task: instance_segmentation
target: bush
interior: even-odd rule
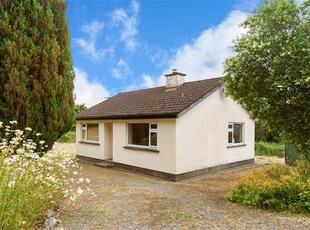
[[[285,145],[282,143],[272,143],[264,142],[260,141],[262,142],[256,142],[255,145],[255,155],[258,156],[272,156],[281,157],[285,157]]]
[[[264,127],[261,122],[257,121],[256,123],[255,121],[255,141],[257,142],[261,141],[268,142],[279,142],[280,138],[280,136],[278,132],[274,131],[272,132],[267,129],[269,128]]]
[[[58,139],[58,142],[61,143],[75,143],[76,139],[76,132],[74,131],[70,131],[66,133]]]
[[[77,194],[73,193],[71,186],[74,181],[68,179],[70,168],[77,168],[77,163],[71,158],[66,155],[62,154],[47,153],[43,154],[44,147],[44,141],[40,141],[39,146],[27,137],[32,128],[27,128],[23,131],[19,130],[15,130],[11,127],[17,122],[13,121],[10,126],[4,126],[0,121],[0,194],[1,198],[0,207],[0,229],[33,229],[40,219],[44,218],[48,210],[53,210],[63,202],[65,197],[72,195],[70,199],[74,200]],[[80,188],[77,193],[82,193]]]
[[[298,161],[293,168],[283,165],[278,164],[272,165],[262,168],[254,169],[252,174],[243,175],[234,188],[227,193],[227,197],[229,201],[238,203],[249,206],[257,207],[265,209],[271,209],[277,211],[289,211],[295,213],[305,213],[310,214],[310,161]]]

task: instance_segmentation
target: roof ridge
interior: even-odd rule
[[[134,90],[125,92],[121,92],[116,95],[123,94],[136,92],[150,90],[159,88],[163,88],[164,87],[165,89],[165,86],[158,86],[149,88]],[[191,81],[183,83],[184,84],[188,84],[198,82],[207,81],[211,80],[220,79],[224,77],[214,77],[212,78],[204,79]],[[182,86],[181,84],[180,86]]]
[[[223,76],[221,77],[214,77],[206,79],[195,80],[193,81],[186,82],[183,84],[192,83],[199,82],[212,80],[224,78]]]
[[[142,91],[154,89],[166,87],[164,86],[159,86],[155,87],[149,88],[134,90],[125,92],[121,92],[116,95],[123,94],[130,93]]]

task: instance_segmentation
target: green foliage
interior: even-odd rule
[[[255,141],[257,142],[261,141],[270,142],[278,142],[280,141],[280,137],[279,133],[275,132],[276,131],[271,132],[258,121],[256,121],[255,126]]]
[[[306,156],[310,157],[310,70],[309,66],[310,60],[310,0],[306,0],[299,4],[292,0],[268,0],[260,5],[253,13],[243,24],[247,30],[245,34],[236,40],[234,46],[235,56],[226,60],[225,69],[226,75],[225,80],[228,94],[242,105],[247,110],[251,112],[252,116],[269,129],[281,133],[284,142],[295,144]]]
[[[29,138],[31,132],[31,128],[26,128],[24,131],[11,129],[17,123],[13,121],[10,126],[3,127],[3,123],[0,121],[0,195],[1,199],[0,206],[0,229],[34,229],[39,220],[45,217],[48,211],[56,208],[61,204],[63,204],[66,197],[70,195],[73,201],[77,195],[71,187],[74,180],[68,178],[71,167],[77,169],[77,163],[68,156],[63,154],[49,153],[44,154],[40,157],[41,153],[44,148],[44,141],[40,141],[39,147]],[[80,194],[84,191],[79,188],[77,192]],[[81,177],[78,183],[82,182]]]
[[[285,157],[285,145],[282,143],[276,143],[264,142],[260,141],[262,142],[256,142],[255,145],[255,155],[258,156],[268,156],[283,157],[281,158]]]
[[[74,112],[75,114],[74,118],[76,118],[77,114],[86,110],[87,108],[85,104],[83,103],[81,104],[75,104],[74,108]],[[74,122],[72,126],[71,131],[75,131],[76,129],[76,123]]]
[[[70,131],[66,133],[57,140],[60,143],[75,143],[76,139],[76,132],[74,131]]]
[[[85,104],[83,103],[81,104],[75,104],[74,108],[75,114],[76,115],[81,112],[86,110],[87,108]]]
[[[303,213],[310,214],[310,161],[298,161],[293,168],[283,165],[270,165],[266,167],[253,170],[253,174],[244,174],[233,189],[228,192],[227,195],[228,200],[248,206],[258,207],[265,209],[271,209],[277,211],[289,211],[295,213]]]
[[[74,77],[70,49],[70,42],[69,38],[67,20],[65,11],[66,5],[63,0],[51,0],[47,1],[43,0],[26,1],[12,0],[4,0],[0,2],[0,114],[1,121],[7,122],[12,119],[17,120],[20,130],[30,125],[35,131],[43,134],[43,138],[50,148],[54,141],[71,128],[74,117],[73,103],[73,81]]]

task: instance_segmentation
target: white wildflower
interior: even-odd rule
[[[74,171],[73,174],[76,175],[79,173],[76,171]]]
[[[39,133],[36,133],[36,136],[41,136],[43,134]]]
[[[20,138],[23,134],[23,131],[19,130],[15,130],[15,133],[16,137]]]
[[[84,180],[88,183],[90,183],[90,179],[88,178],[87,178]]]
[[[78,186],[77,192],[80,196],[83,192],[83,190],[79,187]]]
[[[8,122],[11,124],[17,124],[17,121],[15,120]]]
[[[17,154],[21,154],[25,153],[25,149],[21,148],[18,148],[16,151]]]
[[[8,183],[8,187],[11,188],[15,185],[15,181],[13,180]]]
[[[33,130],[29,127],[26,127],[25,130],[27,131],[31,131]]]
[[[84,180],[84,178],[79,178],[78,182],[82,183]]]
[[[42,140],[38,143],[42,145],[46,142]]]

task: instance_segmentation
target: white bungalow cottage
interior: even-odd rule
[[[122,93],[110,98],[79,114],[76,120],[77,158],[94,162],[111,162],[116,166],[143,172],[176,181],[208,172],[237,166],[254,162],[254,122],[250,117],[249,113],[243,109],[240,105],[224,94],[224,86],[220,78],[216,78],[185,83],[184,79],[185,75],[174,70],[171,74],[166,75],[166,86]]]

